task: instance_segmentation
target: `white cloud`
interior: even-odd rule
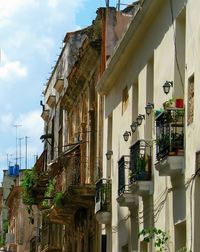
[[[22,130],[23,134],[31,138],[31,139],[35,139],[39,140],[40,135],[43,133],[43,122],[41,118],[41,111],[39,110],[35,110],[24,114],[21,114],[16,120],[16,124],[18,124],[22,125],[21,132]]]
[[[23,77],[27,76],[27,69],[21,65],[22,64],[18,61],[10,61],[12,62],[8,62],[4,64],[4,65],[0,67],[0,79],[5,79],[3,80],[12,79],[16,77]]]
[[[25,6],[30,6],[28,5],[32,4],[37,1],[31,0],[12,0],[12,2],[7,0],[1,0],[0,15],[0,20],[2,19],[6,19],[10,17],[20,10],[21,10],[21,8]]]
[[[14,79],[12,78],[21,77],[26,77],[27,75],[27,71],[26,67],[22,66],[20,62],[21,61],[10,61],[4,52],[1,49],[1,56],[0,73],[0,79],[5,80]]]
[[[59,5],[60,1],[61,0],[48,0],[48,6],[51,8],[55,8]]]
[[[14,117],[13,116],[10,112],[9,114],[5,114],[1,115],[0,120],[0,130],[3,132],[9,131],[8,130],[12,124],[13,122]]]
[[[36,110],[21,114],[17,117],[14,117],[13,113],[3,114],[0,116],[0,130],[2,131],[13,132],[15,131],[15,127],[14,129],[13,125],[21,125],[18,130],[20,132],[19,135],[22,135],[30,137],[33,140],[39,140],[40,137],[43,132],[43,122],[41,116],[41,111],[40,110]]]

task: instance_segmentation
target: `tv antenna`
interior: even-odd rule
[[[16,166],[18,162],[18,128],[22,126],[23,125],[15,124],[17,125],[13,125],[16,129]]]

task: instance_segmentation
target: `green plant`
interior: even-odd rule
[[[9,224],[7,219],[3,220],[3,232],[6,233],[8,232],[8,224]]]
[[[53,202],[55,206],[60,207],[62,206],[62,201],[64,194],[63,192],[56,192],[54,198],[53,197]]]
[[[50,180],[47,186],[46,190],[44,194],[44,200],[42,201],[42,205],[45,209],[46,208],[50,207],[50,203],[49,201],[51,198],[52,200],[54,195],[55,189],[55,180]]]
[[[142,172],[146,170],[146,166],[148,161],[145,156],[145,155],[138,157],[137,168],[138,172]]]
[[[193,252],[191,250],[187,250],[186,246],[184,246],[180,248],[176,251],[179,252]]]
[[[139,232],[138,237],[138,238],[142,237],[144,242],[149,243],[150,241],[154,241],[154,245],[157,250],[158,248],[158,251],[167,251],[167,243],[169,239],[169,238],[166,232],[165,232],[160,229],[158,229],[154,227],[155,228],[149,228],[143,229]]]
[[[159,147],[161,150],[169,146],[170,144],[170,138],[169,133],[165,133],[167,134],[161,135],[161,136],[156,142]]]
[[[5,244],[5,237],[2,235],[0,235],[0,247],[4,246]]]
[[[175,98],[172,98],[168,100],[163,103],[163,105],[164,109],[168,108],[175,107]]]
[[[33,192],[33,189],[36,184],[37,178],[37,176],[34,168],[30,170],[28,170],[28,169],[23,172],[23,179],[22,184],[23,192],[22,196],[23,202],[26,206],[27,204],[27,210],[29,214],[32,212],[32,206],[35,202],[35,196]]]

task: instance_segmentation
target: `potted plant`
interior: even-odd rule
[[[148,179],[148,172],[146,168],[148,161],[145,156],[146,155],[141,155],[143,156],[139,156],[137,162],[137,169],[136,180],[144,180]]]
[[[163,103],[163,107],[166,111],[167,108],[175,108],[175,100],[176,99],[172,98],[168,100]]]

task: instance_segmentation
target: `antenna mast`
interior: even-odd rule
[[[23,126],[21,125],[16,124],[16,125],[13,126],[16,128],[16,166],[18,162],[18,153],[17,148],[18,150],[18,143],[17,145],[18,141],[18,133],[17,135],[18,131],[17,133],[18,127],[19,127]]]
[[[106,7],[109,7],[109,0],[106,0]]]

